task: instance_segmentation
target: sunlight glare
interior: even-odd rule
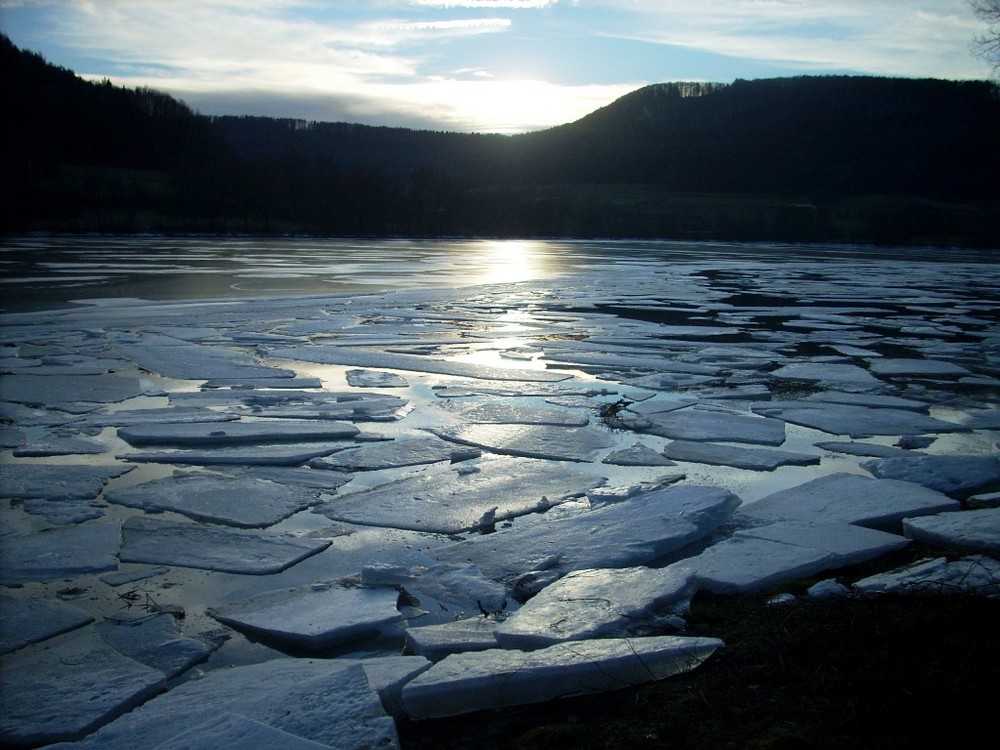
[[[480,260],[483,270],[475,282],[480,284],[515,283],[544,277],[546,273],[540,243],[523,240],[505,240],[483,243]]]

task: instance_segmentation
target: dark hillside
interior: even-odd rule
[[[203,117],[164,93],[87,82],[1,39],[4,183],[0,230],[268,232],[368,235],[596,236],[1000,246],[1000,96],[992,83],[859,77],[804,77],[736,82],[732,84],[668,83],[644,87],[573,123],[519,136],[464,134],[256,117]]]

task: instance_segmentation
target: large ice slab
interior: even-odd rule
[[[265,593],[243,600],[211,608],[207,613],[217,620],[244,632],[286,645],[311,650],[316,650],[377,635],[382,627],[401,620],[402,616],[396,607],[398,593],[393,587],[368,587],[329,582]]]
[[[452,427],[430,428],[430,432],[446,440],[472,446],[507,455],[563,461],[587,462],[595,460],[599,452],[615,444],[608,433],[592,427],[559,427],[543,425],[481,424],[470,424]]]
[[[410,354],[399,354],[381,351],[367,351],[337,346],[301,346],[269,349],[268,353],[271,357],[327,364],[347,365],[369,368],[423,372],[490,380],[540,382],[558,382],[571,378],[569,374],[537,369],[523,370],[494,367],[467,362],[448,361]]]
[[[138,736],[147,747],[185,748],[196,728],[204,727],[211,737],[229,716],[242,715],[273,729],[263,736],[282,739],[287,735],[336,748],[399,748],[394,724],[379,700],[378,671],[407,675],[426,667],[426,660],[413,656],[360,661],[344,659],[281,659],[255,664],[211,671],[200,678],[187,681],[119,718],[72,747],[76,750],[134,750]],[[289,750],[310,747],[291,743]],[[388,669],[380,668],[384,662],[392,662]]]
[[[287,486],[263,479],[193,475],[177,475],[107,492],[105,496],[109,502],[151,512],[174,511],[196,520],[245,528],[260,528],[273,525],[290,516],[319,502],[319,491],[295,486]]]
[[[65,528],[54,529],[23,536],[8,536],[3,538],[3,553],[0,557],[0,581],[7,585],[33,581],[45,581],[104,572],[117,569],[117,555],[120,544],[120,525],[116,522],[96,521]]]
[[[228,448],[211,448],[200,450],[185,450],[149,451],[118,454],[118,459],[138,463],[156,463],[199,466],[299,466],[313,459],[328,455],[344,449],[347,445],[335,445],[319,442],[308,444],[276,444],[243,446]]]
[[[350,438],[360,433],[357,427],[346,423],[334,422],[319,424],[295,422],[283,422],[263,420],[219,423],[138,424],[117,429],[119,437],[133,445],[219,446],[335,440]]]
[[[889,531],[897,530],[903,518],[961,509],[960,503],[941,493],[911,482],[891,479],[874,479],[854,474],[834,473],[772,494],[742,508],[739,513],[757,521],[770,521],[795,520],[816,523],[848,523]]]
[[[495,400],[476,402],[465,402],[452,400],[443,402],[439,407],[451,412],[464,423],[481,424],[514,424],[572,426],[583,426],[589,424],[589,416],[565,409],[544,408]]]
[[[12,452],[13,457],[41,457],[75,455],[100,454],[106,451],[108,447],[98,441],[80,437],[63,437],[53,436],[15,448]]]
[[[716,443],[675,440],[665,446],[663,453],[666,457],[679,461],[729,466],[753,470],[773,470],[781,466],[790,465],[802,466],[820,463],[820,456],[787,451],[781,451],[762,448],[733,447]]]
[[[879,594],[883,593],[923,595],[930,594],[943,594],[947,595],[966,594],[982,595],[995,597],[1000,596],[1000,561],[985,555],[974,555],[951,561],[942,557],[917,562],[908,566],[872,576],[855,582],[853,589],[866,594]]]
[[[189,380],[230,379],[247,379],[284,377],[291,378],[295,376],[294,371],[263,365],[243,353],[217,346],[206,346],[189,343],[163,335],[143,335],[132,341],[121,340],[114,345],[117,351],[143,368],[170,378]]]
[[[560,576],[572,570],[591,568],[614,568],[641,565],[663,556],[712,533],[728,519],[740,502],[738,497],[721,488],[696,485],[680,485],[641,493],[620,501],[519,526],[433,550],[429,554],[443,561],[474,563],[487,575],[498,580],[511,581],[531,571],[549,571]]]
[[[319,743],[284,731],[241,714],[220,714],[181,733],[156,746],[155,750],[218,750],[222,748],[268,748],[268,750],[332,750],[333,746],[325,743]]]
[[[169,565],[246,574],[266,574],[279,572],[329,546],[330,541],[209,527],[198,524],[182,523],[133,516],[122,525],[121,561]]]
[[[0,654],[9,653],[32,643],[36,643],[78,628],[93,622],[94,617],[80,609],[61,602],[15,596],[5,593],[0,599]]]
[[[352,369],[345,373],[347,383],[353,387],[369,388],[371,387],[378,388],[387,387],[391,388],[400,387],[408,387],[409,383],[403,378],[396,373],[375,371],[374,370]]]
[[[137,377],[117,374],[89,375],[60,375],[38,376],[30,374],[12,374],[0,378],[0,400],[57,408],[62,404],[77,402],[111,403],[124,401],[142,394],[142,388]]]
[[[782,379],[817,381],[841,386],[846,385],[875,387],[883,384],[868,371],[855,365],[847,364],[808,362],[797,362],[785,365],[770,373],[771,377]]]
[[[695,408],[687,408],[668,412],[648,413],[639,418],[623,418],[625,424],[635,430],[673,439],[696,441],[735,442],[778,446],[785,441],[785,426],[781,421],[764,417],[749,416]]]
[[[169,614],[137,615],[131,616],[126,613],[120,613],[97,624],[95,630],[105,642],[124,655],[161,672],[169,679],[175,677],[196,664],[205,660],[220,643],[211,643],[183,635],[173,615]]]
[[[903,533],[908,537],[933,547],[965,553],[981,553],[1000,559],[1000,508],[980,509],[903,519]]]
[[[793,424],[812,428],[836,435],[846,435],[852,438],[861,438],[886,435],[905,435],[964,431],[966,427],[909,410],[889,408],[871,408],[864,406],[837,404],[817,404],[817,408],[784,408],[779,405],[763,405],[754,409],[759,413],[779,418]]]
[[[698,588],[721,594],[731,594],[758,591],[801,578],[838,566],[839,560],[832,552],[761,538],[735,535],[710,547],[698,555],[676,564],[692,569],[696,578]]]
[[[889,457],[862,462],[861,466],[877,477],[903,480],[913,482],[961,499],[981,491],[987,491],[1000,486],[1000,455],[942,455],[938,454]]]
[[[16,499],[36,498],[55,501],[76,499],[89,500],[95,498],[110,479],[123,475],[135,467],[125,465],[107,466],[97,466],[77,464],[39,464],[18,463],[0,465],[0,496]]]
[[[953,378],[972,374],[969,370],[955,363],[931,359],[893,358],[876,358],[871,361],[870,365],[871,371],[879,375],[900,376],[947,377]]]
[[[329,469],[341,471],[362,471],[413,466],[474,457],[476,452],[457,450],[454,445],[435,437],[422,437],[420,438],[404,438],[388,442],[372,444],[349,449],[330,456],[314,459],[309,462],[309,466],[316,469]]]
[[[330,498],[314,511],[336,520],[378,526],[448,533],[455,533],[489,527],[496,522],[548,508],[566,497],[580,494],[601,483],[603,479],[583,470],[563,467],[525,458],[487,457],[475,463],[464,463],[455,468],[434,474],[417,476]]]
[[[544,589],[512,614],[496,628],[496,640],[504,648],[530,649],[563,641],[637,635],[657,616],[685,611],[696,588],[692,572],[680,565],[657,569],[634,567],[619,569],[591,569],[574,571]]]
[[[602,462],[610,465],[631,466],[674,466],[676,463],[650,447],[640,443],[636,443],[631,446],[610,453],[603,458]]]
[[[77,740],[148,699],[166,687],[163,674],[122,655],[108,646],[94,643],[76,653],[57,659],[47,654],[6,661],[0,671],[0,745],[32,747],[62,741]]]
[[[404,686],[402,693],[403,707],[411,717],[421,719],[448,716],[481,710],[547,701],[559,698],[617,689],[664,678],[696,668],[723,644],[719,639],[662,636],[649,638],[611,639],[556,644],[536,651],[525,652],[502,649],[455,654],[448,656]]]
[[[426,657],[435,662],[450,654],[471,651],[482,651],[499,647],[495,634],[497,622],[489,617],[478,616],[439,624],[411,627],[407,627],[404,632],[406,652]]]

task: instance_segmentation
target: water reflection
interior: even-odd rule
[[[547,271],[547,259],[546,246],[540,242],[525,240],[503,240],[484,243],[477,257],[482,268],[473,283],[481,284],[512,283],[544,278],[551,274]]]

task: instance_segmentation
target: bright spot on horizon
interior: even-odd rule
[[[105,79],[125,87],[148,86],[173,95],[204,115],[249,115],[466,132],[519,133],[571,122],[646,84],[674,81],[717,81],[801,75],[845,74],[985,80],[991,66],[973,54],[970,44],[985,29],[964,0],[830,0],[820,3],[801,0],[670,0],[362,0],[284,0],[271,4],[227,0],[0,0],[0,29],[15,44],[89,79]]]
[[[513,283],[541,278],[548,275],[545,268],[542,243],[529,240],[500,240],[484,242],[475,261],[485,269],[475,279],[475,284],[490,284]]]

